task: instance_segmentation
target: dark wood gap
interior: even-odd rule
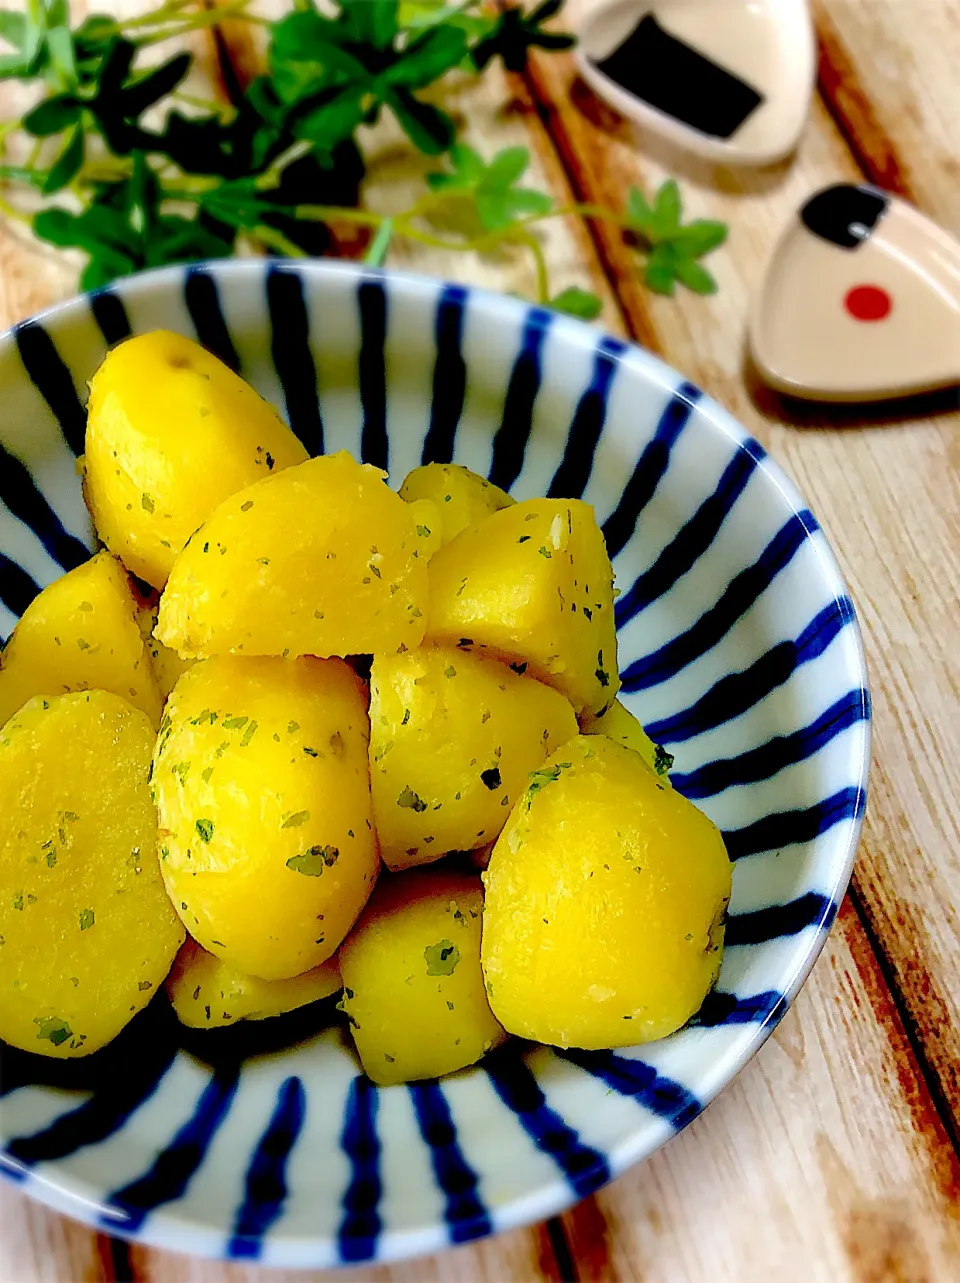
[[[866,899],[854,874],[848,893],[862,931],[870,947],[916,1063],[918,1072],[930,1098],[932,1106],[958,1159],[960,1159],[960,1122],[957,1118],[939,1072],[928,1056],[925,1040],[899,983],[897,972],[875,928]]]
[[[97,1234],[97,1248],[103,1272],[104,1283],[137,1283],[137,1277],[133,1265],[130,1246],[126,1241],[104,1234]]]
[[[822,0],[816,6],[816,27],[819,44],[818,87],[820,96],[848,147],[856,163],[870,182],[916,205],[916,198],[896,148],[878,119],[870,97],[861,82],[855,64]]]

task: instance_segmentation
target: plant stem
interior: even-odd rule
[[[288,257],[297,258],[306,258],[307,254],[279,231],[264,224],[258,224],[253,230],[251,235],[268,247]]]
[[[387,218],[382,224],[364,259],[365,263],[375,266],[380,266],[385,258],[394,230],[394,226],[392,218]]]

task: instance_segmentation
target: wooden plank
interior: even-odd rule
[[[94,1232],[29,1200],[11,1184],[3,1180],[0,1184],[0,1278],[5,1283],[113,1283],[108,1243]]]
[[[960,157],[957,140],[960,129],[960,0],[916,0],[908,5],[896,0],[815,0],[814,9],[821,49],[820,83],[824,96],[866,173],[877,183],[912,200],[955,234],[960,235]]]
[[[960,1166],[931,1103],[905,1035],[853,909],[847,904],[809,984],[764,1049],[702,1117],[655,1157],[564,1217],[582,1283],[674,1283],[678,1279],[719,1279],[751,1283],[777,1276],[806,1283],[928,1283],[955,1278],[960,1252]]]
[[[632,183],[651,189],[672,171],[681,177],[690,215],[727,219],[732,227],[729,244],[710,261],[721,288],[713,299],[680,292],[674,300],[651,295],[641,284],[633,253],[607,224],[595,228],[604,267],[623,305],[628,329],[730,408],[796,479],[830,534],[860,610],[875,696],[875,759],[873,793],[854,883],[955,1120],[960,1118],[960,961],[954,905],[960,902],[959,806],[946,764],[960,756],[960,652],[953,598],[942,585],[956,582],[960,487],[957,481],[957,402],[952,396],[896,407],[827,412],[783,401],[758,386],[744,362],[744,321],[782,227],[811,192],[831,181],[860,179],[862,175],[824,104],[817,100],[797,157],[769,172],[726,172],[656,149],[641,150],[632,131],[578,85],[570,59],[536,58],[528,83],[576,188],[589,201],[619,204]]]

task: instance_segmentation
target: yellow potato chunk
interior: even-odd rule
[[[168,995],[180,1022],[190,1028],[209,1029],[227,1026],[242,1020],[260,1021],[287,1013],[336,993],[341,989],[338,960],[334,958],[303,974],[289,979],[268,981],[246,975],[202,949],[196,942],[188,938],[180,950],[166,985]]]
[[[423,637],[427,599],[427,570],[410,508],[384,484],[384,473],[343,453],[318,458],[261,481],[223,502],[179,556],[161,599],[157,638],[188,658],[231,652],[247,655],[344,655],[394,651],[419,645]]]
[[[429,499],[411,501],[408,506],[415,522],[415,527],[419,542],[420,556],[428,562],[442,545],[443,524],[437,504]]]
[[[577,733],[576,719],[568,701],[556,691],[487,658],[448,647],[424,647],[399,656],[375,656],[371,673],[371,781],[376,825],[384,861],[393,870],[429,862],[452,850],[467,850],[487,844],[499,834],[531,773],[561,744]]]
[[[165,894],[156,855],[156,814],[149,797],[147,777],[155,734],[146,716],[112,693],[92,692],[33,698],[0,732],[0,1039],[12,1046],[54,1058],[84,1057],[110,1042],[147,1003],[164,980],[185,934]]]
[[[638,719],[617,699],[599,716],[585,714],[581,721],[581,730],[584,735],[603,735],[635,751],[641,758],[658,776],[664,787],[672,788],[668,772],[673,763],[673,756],[651,740]]]
[[[140,607],[139,616],[140,628],[145,639],[161,701],[165,702],[179,678],[199,661],[181,658],[176,652],[165,646],[153,637],[153,631],[157,623],[158,603],[154,605],[144,605]]]
[[[308,452],[271,406],[224,364],[191,340],[163,330],[128,339],[109,352],[91,382],[85,449],[85,494],[100,538],[137,576],[162,589],[178,554],[193,533],[225,498],[265,475],[306,460]]]
[[[599,711],[615,697],[619,686],[611,565],[592,508],[582,501],[541,499],[522,502],[494,513],[439,550],[429,565],[429,641],[481,648],[557,689],[569,699],[576,711]]]
[[[492,513],[514,504],[515,500],[507,493],[478,474],[463,466],[454,464],[430,463],[413,469],[406,477],[399,491],[402,498],[409,502],[427,499],[435,502],[442,518],[442,544],[448,543],[462,531],[477,524]]]
[[[46,587],[27,608],[4,649],[0,674],[0,725],[35,695],[58,695],[70,691],[99,689],[114,692],[144,712],[157,727],[162,702],[138,623],[137,605],[126,573],[115,557],[103,551]]]
[[[720,833],[707,817],[677,792],[665,789],[634,752],[602,736],[580,737],[561,747],[535,774],[496,845],[485,879],[486,893],[483,933],[483,967],[492,1009],[508,1032],[557,1046],[596,1049],[630,1045],[664,1037],[681,1027],[698,1009],[719,973],[723,938],[723,916],[731,893],[731,867]]]
[[[480,941],[483,898],[480,880],[473,875],[431,870],[418,870],[382,878],[367,908],[341,950],[340,962],[344,988],[343,1005],[365,1073],[376,1083],[386,1085],[439,1076],[472,1064],[507,1037],[487,1003],[480,963]]]
[[[380,859],[373,829],[367,758],[368,732],[365,689],[353,670],[339,660],[248,659],[224,656],[197,665],[181,678],[168,700],[154,757],[152,786],[159,813],[160,864],[167,890],[189,933],[207,950],[244,974],[279,981],[313,969],[333,955],[364,905],[376,879]]]

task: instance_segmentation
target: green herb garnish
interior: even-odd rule
[[[427,946],[424,950],[424,956],[427,963],[427,976],[451,976],[460,960],[460,952],[456,945],[447,938],[434,945]]]
[[[381,263],[395,238],[458,252],[526,251],[535,259],[538,302],[589,320],[600,312],[600,299],[575,286],[552,296],[544,254],[534,228],[558,212],[552,195],[521,185],[531,159],[526,148],[510,146],[488,159],[456,141],[455,121],[438,103],[434,87],[455,70],[481,73],[496,59],[511,71],[523,71],[531,48],[549,51],[570,48],[574,38],[545,25],[562,9],[562,0],[499,9],[480,0],[407,0],[335,0],[321,9],[310,0],[290,0],[287,11],[269,22],[252,11],[254,0],[228,0],[219,6],[163,0],[148,11],[122,20],[93,13],[72,27],[66,0],[31,0],[0,12],[0,33],[9,52],[0,53],[0,78],[39,83],[47,93],[22,119],[5,125],[0,143],[0,176],[14,188],[31,189],[36,212],[11,211],[51,245],[80,249],[87,257],[80,284],[89,290],[145,267],[231,256],[242,241],[284,256],[321,255],[330,246],[329,222],[340,217],[371,232],[368,262]],[[683,227],[679,189],[671,179],[651,202],[633,188],[623,211],[575,205],[568,209],[616,225],[646,256],[645,278],[651,289],[671,294],[678,282],[699,293],[713,292],[716,282],[697,260],[723,242],[724,225],[700,220]],[[158,43],[216,27],[225,20],[261,23],[269,40],[264,69],[243,87],[233,83],[230,104],[199,100],[182,92],[194,56],[183,50],[150,65],[145,55]],[[429,188],[407,210],[387,215],[359,207],[359,185],[366,171],[357,131],[391,114],[414,149],[449,161],[429,178]],[[23,163],[5,163],[4,144],[16,131],[35,142]],[[141,506],[153,512],[154,498],[144,493]]]

